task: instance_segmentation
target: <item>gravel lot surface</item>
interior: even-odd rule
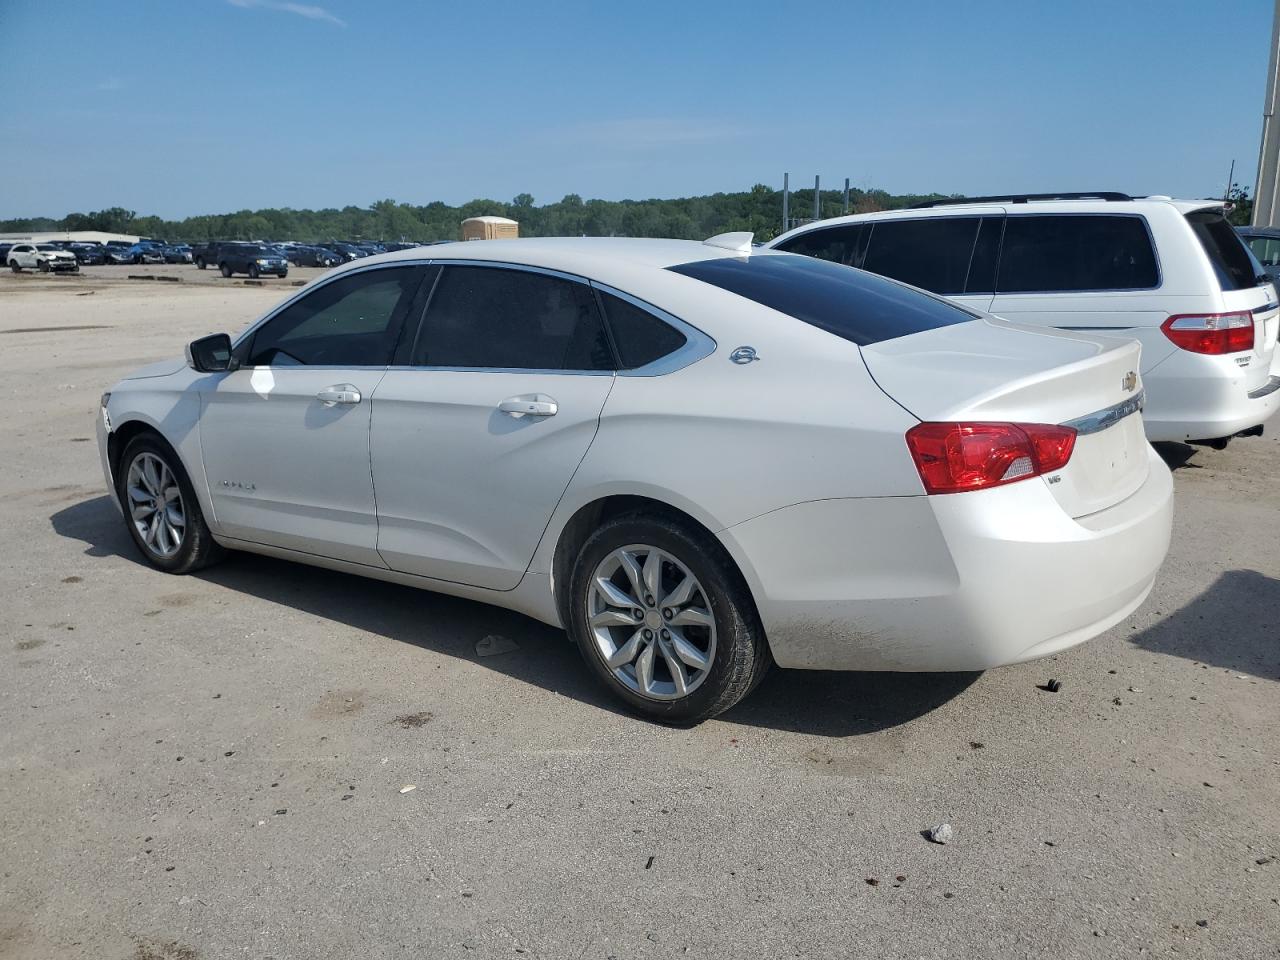
[[[0,447],[0,957],[186,960],[214,958],[659,957],[1276,957],[1280,950],[1280,451],[1274,432],[1217,451],[1173,445],[1161,451],[1176,468],[1177,516],[1173,549],[1152,597],[1136,615],[1099,639],[1055,659],[971,676],[776,673],[739,709],[690,731],[655,727],[614,710],[560,632],[495,608],[272,560],[240,556],[191,578],[171,577],[144,567],[104,491],[92,432],[100,393],[129,368],[179,353],[188,339],[245,325],[315,270],[253,287],[189,267],[108,267],[70,277],[0,276],[0,356],[4,357]],[[516,650],[482,658],[476,645],[491,635],[515,642]],[[920,832],[945,821],[955,829],[947,846],[929,843]],[[183,282],[126,281],[127,273],[164,273]]]

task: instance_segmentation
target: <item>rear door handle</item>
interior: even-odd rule
[[[514,418],[532,417],[539,418],[555,416],[558,411],[558,404],[552,397],[542,394],[526,394],[505,399],[498,406],[499,411]]]
[[[320,391],[315,397],[325,406],[330,407],[340,404],[347,405],[359,403],[362,399],[359,390],[352,384],[346,383],[328,386]]]

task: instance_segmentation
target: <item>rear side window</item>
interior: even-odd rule
[[[1234,229],[1222,215],[1215,211],[1195,211],[1185,216],[1205,252],[1224,291],[1251,288],[1260,284],[1259,270],[1251,255]]]
[[[1142,218],[1130,215],[1054,215],[1010,215],[1006,220],[997,284],[997,293],[1134,290],[1155,288],[1159,283],[1159,275],[1150,235]]]
[[[615,295],[600,290],[600,296],[611,332],[620,357],[622,370],[631,370],[647,365],[677,350],[686,343],[685,335],[651,313]]]
[[[871,228],[866,224],[850,224],[848,225],[808,231],[777,245],[775,249],[822,259],[851,266],[858,266],[862,257],[864,239]]]
[[[529,271],[487,267],[445,266],[433,292],[411,360],[414,365],[443,367],[593,371],[614,369],[614,361],[591,287],[583,283]]]
[[[953,304],[876,275],[805,256],[782,254],[734,258],[718,258],[668,267],[671,271],[697,279],[798,319],[861,346],[975,319],[975,315]]]
[[[940,217],[930,219],[908,220],[886,220],[875,223],[862,268],[940,294],[951,295],[964,293],[980,220],[976,217]]]

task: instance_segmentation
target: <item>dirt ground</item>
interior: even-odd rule
[[[196,335],[241,328],[318,270],[250,286],[189,267],[107,267],[68,277],[0,276],[0,398],[0,882],[0,957],[186,960],[214,958],[659,957],[1076,958],[1154,956],[1245,958],[1280,956],[1280,425],[1222,451],[1170,445],[1161,452],[1176,467],[1177,517],[1172,551],[1151,599],[1129,621],[1064,656],[975,676],[776,673],[740,708],[691,730],[661,728],[619,713],[595,685],[563,634],[508,611],[273,560],[240,556],[191,578],[170,577],[143,566],[105,493],[92,436],[99,394],[128,369],[178,353]],[[951,844],[929,844],[920,832],[945,820],[956,830]],[[491,635],[515,642],[513,651],[480,657],[476,646]],[[165,272],[183,281],[128,281],[127,274]]]

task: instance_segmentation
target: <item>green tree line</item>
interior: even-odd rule
[[[368,207],[309,209],[272,208],[167,220],[118,207],[87,213],[70,213],[60,219],[41,217],[0,221],[0,232],[90,230],[122,233],[175,241],[238,240],[326,241],[340,239],[399,241],[459,240],[461,221],[472,216],[499,215],[519,221],[521,236],[619,236],[700,239],[727,231],[752,231],[758,240],[767,240],[781,232],[782,191],[758,184],[749,191],[683,198],[611,201],[568,195],[556,202],[539,205],[525,192],[506,202],[478,198],[456,207],[438,201],[419,206],[384,198]],[[864,212],[901,207],[939,194],[892,196],[882,190],[851,190],[850,212]],[[821,215],[827,217],[844,213],[842,191],[821,191]],[[812,216],[812,189],[792,192],[790,212],[794,216]]]

